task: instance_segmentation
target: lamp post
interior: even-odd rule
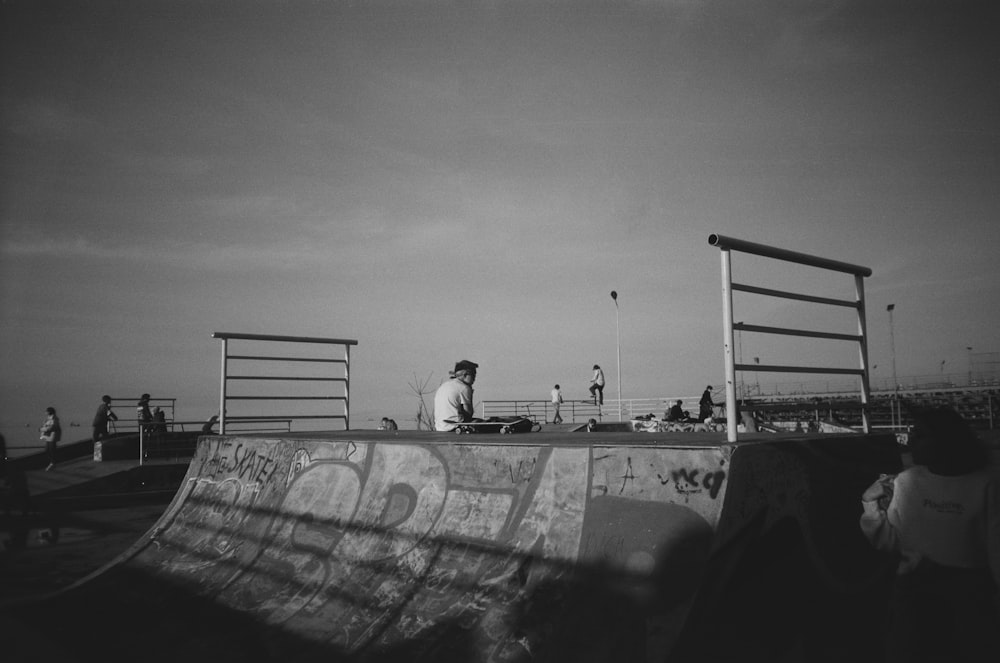
[[[618,300],[618,296],[617,292],[613,290],[610,294],[615,304],[616,312],[616,335],[617,357],[618,402],[618,421],[622,422],[622,409],[623,405],[622,396],[621,366],[620,327]]]
[[[898,383],[896,371],[896,362],[894,341],[893,316],[894,304],[888,304],[887,309],[889,316],[890,344],[892,366],[893,390],[898,392]]]
[[[972,365],[972,346],[967,346],[968,358],[968,383],[970,387],[972,384],[972,378],[973,374]]]

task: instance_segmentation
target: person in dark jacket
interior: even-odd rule
[[[95,443],[109,436],[108,426],[110,421],[117,421],[118,417],[112,410],[111,406],[112,398],[108,395],[104,395],[95,415],[92,424],[92,438]]]

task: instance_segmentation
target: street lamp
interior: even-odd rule
[[[968,382],[969,386],[972,386],[972,373],[973,375],[972,366],[972,346],[967,346],[968,356]]]
[[[622,408],[623,404],[622,399],[621,363],[620,340],[620,326],[618,301],[618,296],[617,292],[613,290],[610,294],[615,304],[616,312],[616,334],[617,356],[618,392],[618,421],[622,422]]]
[[[896,369],[896,362],[894,341],[893,316],[894,304],[888,304],[887,309],[889,316],[890,342],[892,365],[892,369],[893,387],[895,391],[898,391],[898,383]]]

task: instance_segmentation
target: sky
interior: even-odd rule
[[[460,358],[480,363],[476,400],[543,399],[557,382],[567,398],[584,398],[593,363],[604,366],[611,398],[687,397],[724,384],[721,252],[706,241],[712,233],[870,267],[865,290],[873,385],[897,375],[966,374],[973,353],[998,352],[1000,218],[1000,16],[994,3],[947,0],[534,2],[78,1],[4,0],[0,5],[2,76],[0,83],[0,422],[41,421],[48,405],[86,426],[102,395],[176,397],[178,419],[202,419],[217,410],[221,346],[213,331],[353,339],[351,427],[372,427],[384,415],[413,428],[417,383],[434,388]],[[854,277],[733,252],[736,282],[852,300]],[[734,317],[755,324],[856,333],[852,311],[737,293]],[[738,351],[746,362],[858,367],[856,345],[741,333]],[[826,379],[757,374],[757,381]]]

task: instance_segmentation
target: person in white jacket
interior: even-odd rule
[[[59,418],[54,407],[47,407],[46,412],[47,418],[40,428],[40,439],[46,442],[46,454],[49,462],[45,470],[48,471],[55,467],[56,459],[56,451],[57,445],[61,439],[61,426]]]
[[[899,560],[890,609],[889,631],[886,644],[888,660],[910,662],[928,660],[971,661],[1000,660],[1000,624],[997,593],[1000,586],[1000,473],[989,465],[989,452],[965,421],[951,408],[936,408],[917,412],[909,442],[914,465],[895,476],[883,475],[862,494],[861,530],[876,548],[897,555]]]

